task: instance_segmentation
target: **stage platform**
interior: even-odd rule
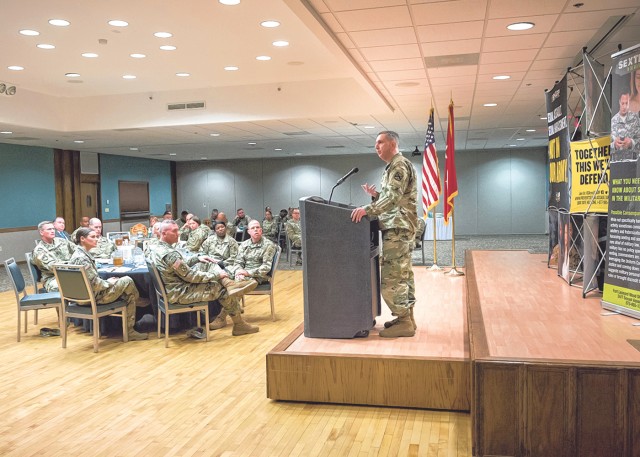
[[[414,267],[417,303],[414,314],[418,328],[416,337],[410,338],[387,339],[377,336],[384,322],[393,318],[385,304],[382,313],[369,337],[361,339],[321,339],[304,337],[302,324],[267,354],[267,390],[269,398],[278,400],[406,407],[466,411],[470,410],[470,368],[465,299],[465,277],[447,277],[441,272],[432,272],[423,267]]]

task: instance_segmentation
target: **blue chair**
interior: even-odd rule
[[[162,315],[164,313],[165,347],[168,347],[169,325],[169,315],[188,312],[197,312],[197,326],[200,327],[200,311],[204,311],[205,317],[205,321],[204,330],[205,328],[206,341],[210,341],[209,330],[209,311],[208,302],[198,302],[190,304],[173,304],[169,302],[164,284],[159,272],[154,264],[147,261],[147,265],[156,294],[158,307],[157,326],[158,339],[161,335],[161,327]]]
[[[55,264],[53,267],[55,276],[59,287],[62,304],[62,314],[63,322],[70,318],[90,319],[93,324],[94,352],[98,352],[100,332],[99,318],[108,315],[119,315],[122,319],[123,342],[128,342],[127,317],[127,303],[123,300],[119,300],[106,304],[97,304],[94,293],[88,280],[84,266],[78,265]],[[67,325],[61,325],[62,347],[66,349],[67,331]]]
[[[47,292],[45,288],[41,285],[42,279],[42,273],[38,268],[32,261],[32,253],[27,252],[29,253],[25,253],[25,257],[28,268],[33,285],[34,289],[34,294],[45,293]],[[37,308],[34,312],[34,325],[37,325],[38,321],[38,312]]]
[[[17,342],[20,342],[21,336],[21,312],[25,312],[24,321],[24,332],[27,333],[27,311],[32,310],[56,308],[58,315],[58,321],[60,328],[65,327],[60,323],[64,322],[61,317],[61,294],[56,292],[51,293],[31,294],[26,293],[26,287],[24,278],[14,258],[10,258],[4,262],[6,270],[10,278],[15,293],[17,306]]]
[[[272,266],[270,271],[268,275],[269,281],[263,284],[259,284],[254,290],[243,295],[242,300],[243,309],[244,308],[245,298],[246,295],[269,295],[270,299],[271,315],[273,321],[276,320],[274,304],[274,289],[273,287],[278,263],[282,252],[282,248],[278,245],[276,252],[272,261]]]

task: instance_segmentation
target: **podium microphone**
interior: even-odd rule
[[[352,175],[358,172],[360,170],[356,167],[355,167],[351,170],[344,176],[337,181],[336,186],[341,184]]]
[[[330,197],[328,203],[331,203],[332,197],[333,192],[336,187],[340,185],[347,179],[352,175],[358,172],[360,170],[356,167],[352,168],[348,173],[338,180],[331,190]]]

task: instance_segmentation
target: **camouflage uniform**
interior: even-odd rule
[[[270,221],[265,219],[262,223],[263,235],[271,241],[277,243],[278,228],[278,224],[274,218]]]
[[[242,218],[237,217],[233,219],[232,225],[238,228],[244,228],[248,227],[248,225],[251,219],[249,216],[246,215]]]
[[[181,254],[174,248],[164,241],[160,241],[151,252],[151,261],[159,271],[167,293],[168,300],[172,303],[186,305],[192,303],[219,300],[225,310],[232,316],[240,312],[240,306],[239,299],[229,297],[226,290],[218,283],[219,275],[215,272],[205,272],[189,266],[198,262],[197,256],[193,256],[189,261],[185,261]]]
[[[629,160],[634,161],[638,158],[640,150],[640,116],[636,113],[628,112],[624,119],[618,113],[613,116],[611,120],[611,161],[616,162]],[[620,138],[630,138],[633,142],[631,149],[614,149],[614,141]]]
[[[109,258],[116,249],[116,245],[103,236],[100,236],[97,243],[96,247],[90,250],[90,254],[94,257],[99,258]]]
[[[202,245],[201,252],[219,261],[226,262],[231,258],[230,264],[235,258],[238,251],[238,244],[235,239],[228,235],[221,239],[217,234],[212,234]]]
[[[160,241],[161,240],[155,237],[154,237],[147,240],[144,246],[144,255],[146,259],[150,258],[151,251],[157,247]]]
[[[55,278],[52,266],[57,263],[67,263],[71,258],[76,248],[74,244],[61,238],[54,238],[51,243],[46,243],[40,240],[32,252],[32,262],[41,272],[43,285],[47,292],[53,292],[58,291],[58,285]]]
[[[191,229],[185,224],[180,227],[179,232],[179,240],[182,241],[187,241],[191,232]]]
[[[424,234],[426,227],[426,223],[424,219],[420,217],[420,218],[417,219],[417,226],[415,236],[415,246],[416,248],[421,246],[421,244]]]
[[[232,264],[228,266],[228,269],[234,276],[238,270],[245,269],[252,278],[257,280],[260,284],[268,282],[268,275],[271,270],[273,261],[277,248],[275,244],[263,236],[259,242],[255,243],[250,239],[245,241],[240,244],[237,254]]]
[[[383,235],[383,242],[381,264],[381,292],[385,301],[393,313],[401,317],[408,316],[410,310],[415,304],[415,288],[413,272],[411,266],[411,253],[413,249],[417,223],[417,178],[412,163],[398,152],[386,167],[383,175],[380,192],[373,202],[363,208],[369,217],[377,216]]]
[[[78,246],[68,263],[72,265],[84,265],[87,277],[95,296],[96,304],[107,304],[122,298],[127,304],[127,313],[128,327],[130,331],[133,329],[136,317],[136,302],[139,297],[139,293],[132,279],[128,276],[119,277],[114,284],[99,277],[94,258],[90,252],[88,253],[83,247]]]
[[[190,232],[188,238],[186,245],[186,249],[192,252],[198,252],[204,242],[209,236],[211,232],[209,228],[206,225],[202,224],[195,229]]]
[[[296,221],[293,219],[291,219],[286,222],[285,226],[287,235],[290,241],[292,246],[296,248],[301,248],[301,228],[300,221]]]

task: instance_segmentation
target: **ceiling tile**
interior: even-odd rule
[[[377,73],[378,77],[383,81],[402,81],[411,80],[424,79],[425,75],[424,70],[421,69],[417,70],[404,70],[400,71],[380,72]]]
[[[407,6],[395,6],[395,7],[372,9],[368,9],[353,11],[345,11],[336,13],[336,17],[345,30],[352,32],[354,31],[371,30],[391,28],[406,27],[411,26],[412,24]]]
[[[537,49],[522,50],[514,51],[504,51],[488,52],[484,49],[480,57],[480,63],[483,64],[504,63],[513,62],[531,62],[536,56],[538,52]]]
[[[433,43],[423,43],[420,45],[423,51],[425,57],[439,56],[443,55],[466,54],[476,53],[480,52],[481,44],[481,39],[473,39],[471,40],[462,40]]]
[[[539,0],[535,1],[521,0],[491,0],[488,16],[490,18],[509,18],[527,16],[531,16],[551,14],[559,14],[563,9],[565,2],[556,0]]]
[[[467,22],[461,22],[449,24],[435,24],[417,27],[418,35],[420,42],[434,42],[454,40],[461,40],[477,38],[482,38],[484,25],[484,21],[471,21]]]
[[[413,44],[417,43],[416,34],[413,27],[405,27],[403,28],[383,29],[366,31],[352,32],[350,36],[354,43],[359,47],[370,47],[409,44]]]
[[[525,16],[505,18],[496,19],[492,19],[487,22],[487,26],[485,32],[485,37],[508,36],[520,36],[533,34],[548,33],[552,30],[557,19],[557,15],[540,15],[536,16]],[[507,26],[515,22],[533,22],[536,26],[531,29],[524,31],[512,31],[506,28]]]
[[[370,61],[385,60],[390,54],[399,59],[420,57],[420,51],[417,45],[397,45],[395,46],[386,46],[367,48],[362,48],[360,51],[365,58]]]
[[[405,0],[324,0],[327,5],[334,11],[346,11],[367,9],[374,8],[380,8],[407,4]]]
[[[502,51],[507,50],[516,50],[537,49],[541,47],[547,37],[547,34],[534,34],[530,35],[523,35],[504,37],[493,37],[484,39],[483,51],[486,52]]]
[[[424,64],[422,58],[411,58],[409,59],[396,59],[379,61],[375,61],[371,62],[371,66],[374,71],[385,71],[404,70],[419,69],[424,68]]]
[[[411,9],[415,25],[442,24],[450,23],[452,19],[460,17],[461,13],[464,14],[464,19],[469,21],[480,20],[484,20],[485,16],[487,0],[454,0],[435,3],[413,5]]]
[[[587,30],[565,31],[567,32],[562,31],[551,33],[544,46],[552,47],[557,46],[569,46],[574,45],[576,54],[581,51],[582,47],[588,43],[598,30],[592,29],[587,29]]]

